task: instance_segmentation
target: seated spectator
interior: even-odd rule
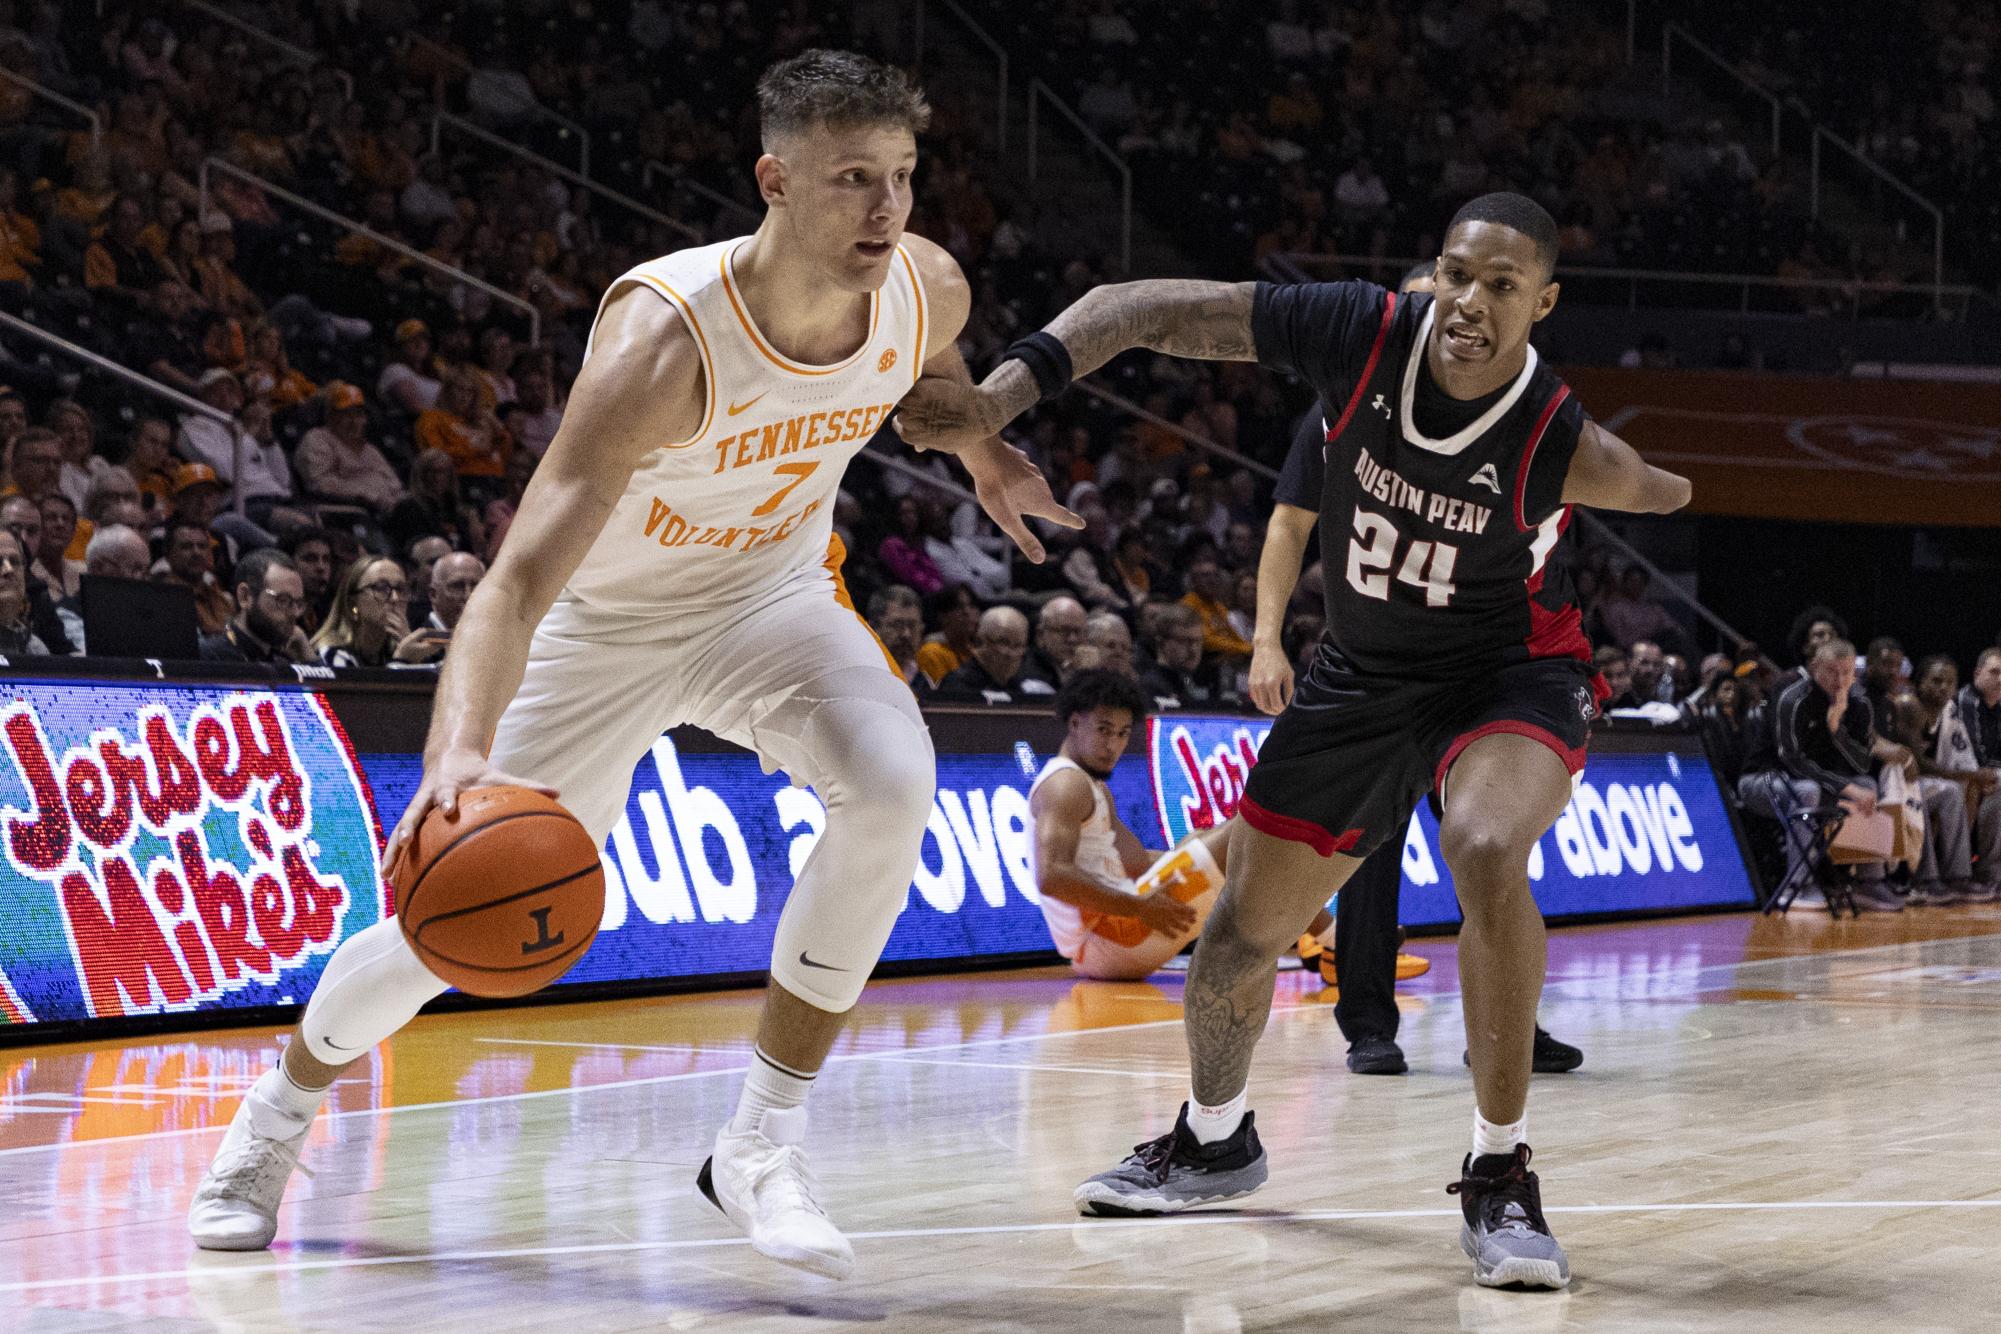
[[[412,462],[406,495],[394,505],[384,522],[384,531],[396,549],[407,549],[411,543],[424,536],[439,535],[445,538],[449,549],[479,549],[485,542],[484,526],[472,508],[461,498],[458,472],[450,456],[439,449],[422,450]]]
[[[76,401],[64,399],[51,404],[45,416],[45,424],[57,437],[62,457],[58,483],[58,490],[69,497],[76,508],[80,509],[91,480],[110,463],[95,451],[95,423],[89,411]]]
[[[226,213],[213,211],[199,221],[200,233],[200,252],[192,262],[192,287],[211,310],[246,322],[263,316],[263,305],[236,271],[233,223]]]
[[[916,650],[916,662],[934,687],[970,659],[982,610],[971,591],[963,585],[949,585],[939,590],[926,600],[925,621],[936,628]]]
[[[1661,604],[1648,597],[1649,577],[1646,570],[1636,564],[1627,566],[1621,575],[1618,593],[1605,599],[1599,606],[1599,617],[1607,632],[1620,647],[1629,649],[1638,640],[1679,640],[1680,627]]]
[[[11,531],[0,528],[0,653],[9,656],[45,656],[50,649],[33,628],[27,588],[27,558],[21,544]]]
[[[29,414],[26,401],[19,392],[10,387],[0,387],[0,458],[10,458],[14,444],[29,425]]]
[[[417,666],[433,663],[443,655],[449,636],[428,626],[410,630],[404,616],[410,593],[410,584],[400,565],[392,559],[365,556],[350,564],[337,586],[330,615],[311,643],[325,665],[333,667]]]
[[[1034,646],[1023,664],[1022,676],[1048,684],[1051,694],[1063,678],[1071,656],[1083,641],[1087,626],[1087,614],[1082,604],[1072,597],[1060,595],[1045,602],[1038,611],[1035,622]]]
[[[84,285],[95,296],[136,312],[144,299],[169,274],[141,239],[149,220],[143,203],[133,194],[120,195],[111,206],[109,224],[104,234],[90,245],[84,257]]]
[[[203,661],[263,664],[303,663],[317,660],[298,619],[305,604],[303,582],[291,558],[278,549],[266,548],[249,553],[236,565],[234,590],[235,614],[218,634],[203,634],[198,648]]]
[[[234,515],[218,516],[233,539],[249,547],[274,545],[276,539],[264,526],[275,506],[290,500],[292,489],[289,465],[281,448],[268,438],[268,409],[261,417],[267,439],[260,440],[247,427],[250,420],[242,383],[234,373],[216,366],[203,373],[200,383],[202,401],[230,418],[226,422],[207,414],[191,412],[183,416],[176,442],[176,452],[191,463],[205,465],[222,484],[241,494],[248,523]],[[243,471],[239,478],[236,469],[240,447]]]
[[[1146,602],[1154,585],[1155,576],[1150,545],[1142,529],[1135,523],[1121,530],[1113,553],[1112,562],[1117,587],[1130,605],[1136,607]]]
[[[11,167],[0,167],[0,284],[14,284],[21,291],[10,300],[10,305],[18,305],[26,296],[25,290],[35,286],[35,276],[42,263],[41,251],[42,241],[40,229],[32,217],[19,207],[19,176]]]
[[[1634,641],[1628,650],[1629,686],[1632,696],[1642,703],[1664,702],[1662,693],[1666,668],[1666,657],[1659,645],[1649,640]]]
[[[282,412],[310,400],[320,389],[312,380],[291,366],[282,333],[276,326],[265,320],[252,325],[246,335],[247,350],[242,378],[246,395],[251,399],[268,401],[274,410]]]
[[[478,364],[473,368],[481,411],[494,412],[499,406],[516,400],[517,388],[512,369],[516,354],[512,336],[506,329],[498,326],[489,326],[480,333],[478,340]]]
[[[1233,581],[1229,617],[1229,624],[1233,633],[1247,642],[1254,640],[1257,605],[1256,576],[1253,565],[1242,569]]]
[[[378,395],[396,409],[412,418],[436,406],[442,383],[436,378],[432,358],[432,339],[427,325],[420,319],[405,319],[395,329],[397,356],[384,367],[377,382]]]
[[[1955,714],[1967,733],[1964,755],[1988,777],[1977,781],[1986,789],[1975,816],[1974,842],[1982,853],[1973,897],[1985,902],[2001,896],[2001,846],[2001,647],[1989,647],[1978,655],[1973,680],[1954,696]]]
[[[1249,660],[1252,645],[1231,627],[1226,599],[1231,595],[1231,579],[1212,553],[1204,552],[1195,557],[1187,566],[1189,589],[1180,602],[1195,612],[1203,628],[1205,653],[1216,658]]]
[[[144,312],[147,318],[130,339],[129,360],[156,379],[190,394],[200,395],[200,377],[209,364],[204,348],[204,322],[194,293],[178,280],[164,276],[152,289]]]
[[[65,555],[74,560],[98,529],[108,524],[121,524],[150,533],[156,526],[156,511],[149,511],[147,505],[153,498],[140,492],[138,484],[128,468],[113,465],[98,475],[87,495],[83,515],[77,520],[77,531]]]
[[[1617,645],[1600,645],[1594,652],[1594,664],[1599,675],[1604,678],[1610,693],[1600,707],[1602,712],[1608,713],[1613,710],[1636,708],[1641,702],[1633,688],[1630,660],[1625,651]]]
[[[1212,672],[1205,670],[1204,647],[1208,639],[1201,614],[1186,601],[1172,604],[1162,613],[1156,666],[1142,677],[1142,687],[1165,707],[1188,706],[1220,701],[1231,698],[1214,683]]]
[[[1006,557],[989,554],[972,535],[961,536],[955,532],[952,507],[942,500],[935,498],[922,503],[923,549],[945,584],[965,584],[985,600],[1005,597],[1012,587],[1011,563]]]
[[[29,428],[22,431],[16,440],[11,463],[11,474],[4,494],[23,496],[38,504],[42,498],[59,490],[63,459],[60,441],[54,432],[44,428]]]
[[[1771,719],[1773,742],[1779,764],[1777,771],[1749,772],[1739,786],[1747,808],[1790,825],[1798,812],[1835,804],[1864,817],[1875,812],[1877,795],[1872,752],[1873,728],[1868,701],[1855,684],[1855,648],[1845,639],[1826,641],[1808,663],[1808,676],[1790,683],[1778,696]],[[1900,911],[1903,903],[1883,886],[1884,864],[1862,863],[1853,868],[1862,883],[1854,894],[1857,905],[1868,911]],[[1798,830],[1789,828],[1786,843],[1789,868],[1797,866],[1805,851]],[[1810,891],[1796,902],[1803,907],[1825,906],[1825,899]]]
[[[454,550],[446,539],[434,535],[418,539],[410,544],[404,564],[409,575],[410,585],[407,613],[409,619],[420,625],[425,624],[430,616],[432,591],[431,582],[436,566]]]
[[[540,354],[525,353],[516,359],[514,407],[506,414],[504,422],[509,433],[520,447],[537,461],[542,457],[559,429],[563,414],[561,406],[557,403],[550,374]]]
[[[144,579],[152,559],[148,542],[136,529],[120,524],[104,524],[94,533],[86,551],[84,572],[90,576],[124,579]],[[87,654],[80,595],[71,595],[56,606],[68,640],[78,654]]]
[[[215,576],[215,540],[206,524],[177,519],[168,526],[163,571],[155,576],[163,582],[180,584],[194,590],[198,629],[204,634],[220,634],[235,612],[235,600]]]
[[[128,452],[124,466],[130,473],[145,498],[142,502],[149,513],[162,513],[171,503],[176,462],[172,453],[174,426],[162,417],[147,415],[136,420],[129,437]],[[89,507],[86,503],[85,512],[88,517]]]
[[[33,568],[59,600],[74,595],[85,567],[83,561],[70,558],[68,552],[80,526],[77,510],[66,495],[59,491],[43,498],[40,507],[40,540],[35,549]]]
[[[287,533],[280,546],[290,555],[301,578],[305,605],[298,622],[308,635],[315,634],[327,615],[332,591],[335,564],[330,536],[326,530],[315,527],[300,527]]]
[[[496,559],[520,507],[537,466],[537,459],[526,451],[517,449],[510,453],[502,491],[484,504],[480,515],[485,529],[485,538],[479,554],[490,564]],[[836,514],[840,513],[841,501],[837,495]],[[841,519],[836,518],[837,532],[841,527]]]
[[[1130,629],[1122,616],[1110,611],[1092,612],[1087,619],[1083,647],[1094,647],[1100,655],[1099,666],[1137,681],[1138,675],[1134,659],[1134,646]]]
[[[898,669],[905,682],[921,695],[930,692],[931,683],[918,664],[918,651],[923,635],[923,623],[920,599],[914,590],[904,585],[892,584],[875,593],[868,602],[867,621]]]
[[[44,645],[44,651],[53,655],[70,655],[76,650],[64,630],[56,605],[66,594],[40,572],[35,555],[41,545],[41,507],[21,496],[13,496],[0,503],[0,525],[12,534],[28,561],[24,576],[31,628]]]
[[[1067,544],[1069,551],[1061,557],[1060,570],[1064,583],[1081,603],[1093,609],[1107,608],[1123,610],[1131,604],[1120,588],[1119,574],[1107,550],[1114,537],[1108,512],[1100,497],[1093,495],[1076,511],[1085,521],[1084,530],[1059,530],[1052,537],[1050,560],[1054,560],[1061,547]]]
[[[1024,614],[1006,606],[989,609],[980,618],[969,660],[941,681],[938,692],[942,695],[978,696],[989,703],[1008,703],[1025,696],[1054,694],[1054,688],[1045,681],[1022,679],[1022,667],[1028,650],[1029,624]]]
[[[913,494],[902,497],[897,504],[896,529],[878,545],[877,558],[891,579],[925,595],[937,592],[947,583],[943,574],[926,549],[921,501]]]
[[[473,593],[487,572],[485,565],[478,556],[463,552],[450,552],[440,557],[431,568],[428,584],[430,605],[422,625],[449,634],[455,630]]]
[[[494,414],[479,407],[477,371],[456,366],[444,372],[436,405],[418,416],[413,436],[419,450],[438,449],[452,458],[460,478],[499,478],[504,475],[506,459],[512,445]]]
[[[368,415],[362,391],[347,382],[333,381],[326,386],[326,423],[307,432],[296,447],[294,462],[306,493],[313,498],[359,505],[379,517],[385,515],[405,496],[404,486],[383,452],[367,439]]]

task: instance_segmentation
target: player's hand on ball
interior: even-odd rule
[[[998,398],[987,390],[955,379],[929,375],[921,377],[908,395],[902,399],[891,422],[900,437],[917,449],[957,453],[995,435],[1010,419]]]
[[[1194,909],[1170,896],[1167,887],[1162,888],[1140,900],[1136,916],[1154,932],[1171,937],[1183,934],[1196,925],[1197,915]]]
[[[1294,688],[1294,672],[1281,647],[1260,642],[1254,646],[1249,676],[1249,689],[1253,701],[1265,714],[1276,715],[1289,705]]]
[[[1032,563],[1042,563],[1046,550],[1024,520],[1029,516],[1044,519],[1066,528],[1082,529],[1085,520],[1056,501],[1048,482],[1025,453],[999,438],[989,438],[960,453],[959,458],[973,479],[975,493],[984,511]]]
[[[382,859],[383,868],[393,865],[401,849],[412,838],[433,807],[449,815],[455,812],[460,795],[475,789],[493,786],[514,786],[532,790],[553,798],[560,796],[556,788],[508,774],[490,765],[484,755],[471,751],[447,751],[434,762],[427,763],[421,782],[402,818],[390,835]]]

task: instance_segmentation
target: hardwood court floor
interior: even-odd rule
[[[1401,990],[1408,1078],[1352,1077],[1318,981],[1286,973],[1252,1087],[1274,1178],[1243,1210],[1137,1222],[1078,1220],[1068,1201],[1073,1184],[1168,1125],[1186,1086],[1176,976],[1148,984],[1082,984],[1053,969],[873,986],[816,1094],[811,1142],[832,1212],[857,1242],[858,1277],[839,1286],[762,1261],[695,1192],[692,1178],[733,1098],[756,998],[744,993],[424,1018],[345,1082],[315,1131],[272,1252],[242,1256],[194,1254],[183,1233],[184,1205],[242,1089],[277,1053],[269,1030],[0,1052],[0,1330],[79,1331],[818,1331],[1655,1330],[1993,1330],[2001,1242],[2001,1159],[1993,1131],[2001,1083],[2001,908],[1959,908],[1862,919],[1717,917],[1557,932],[1543,1018],[1587,1052],[1582,1072],[1536,1080],[1529,1122],[1550,1213],[1577,1275],[1566,1294],[1478,1290],[1457,1247],[1453,1180],[1471,1119],[1451,941],[1414,941],[1438,966]]]

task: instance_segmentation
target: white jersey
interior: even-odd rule
[[[701,426],[687,441],[665,442],[642,461],[602,532],[569,582],[570,596],[603,610],[638,615],[739,603],[802,573],[837,565],[841,553],[832,533],[833,504],[847,466],[921,374],[927,330],[926,301],[913,259],[900,245],[886,281],[870,298],[869,333],[856,352],[833,366],[794,363],[775,350],[754,323],[732,270],[732,258],[749,237],[669,254],[639,265],[613,283],[606,298],[630,284],[642,284],[673,305],[694,338],[702,361],[706,398]]]
[[[1116,843],[1114,811],[1106,786],[1069,758],[1059,755],[1048,761],[1031,784],[1030,797],[1053,774],[1066,769],[1076,769],[1090,781],[1093,795],[1093,810],[1082,826],[1074,860],[1080,871],[1101,882],[1106,889],[1130,892],[1131,885]],[[1039,904],[1058,950],[1067,958],[1075,958],[1089,933],[1077,906],[1042,895]]]

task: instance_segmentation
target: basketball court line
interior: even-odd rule
[[[140,1273],[37,1280],[0,1284],[0,1293],[57,1290],[193,1279],[227,1281],[250,1275],[414,1265],[434,1265],[577,1256],[743,1248],[751,1245],[747,1237],[735,1236],[373,1256],[342,1257],[238,1265],[222,1262]],[[1456,1207],[1392,1210],[1338,1210],[1194,1213],[1150,1218],[1080,1218],[1056,1222],[878,1230],[847,1233],[850,1241],[899,1240],[969,1236],[1022,1235],[1089,1229],[1291,1225],[1310,1222],[1459,1218],[1462,1210]],[[1544,1207],[1545,1214],[1594,1214],[2001,1208],[2001,1198],[1955,1200],[1704,1202],[1604,1204]]]
[[[372,1117],[485,1104],[536,1100],[745,1073],[748,1067],[734,1066],[585,1085],[322,1113],[322,1120]],[[1050,1030],[963,1042],[840,1054],[829,1057],[830,1064],[972,1049],[1023,1042],[1137,1031],[1183,1024],[1179,1018],[1078,1029]],[[1819,959],[1853,959],[1944,944],[1992,940],[2001,933],[1991,933],[1836,950],[1821,950],[1703,966],[1685,973],[1664,969],[1668,976],[1693,979],[1707,974]],[[89,1149],[101,1146],[224,1133],[227,1122],[210,1125],[129,1135],[0,1148],[0,1158],[29,1154]],[[1604,988],[1606,982],[1600,977],[1578,977],[1546,983],[1545,993],[1579,987]],[[1271,1018],[1302,1013],[1332,1016],[1331,1005],[1301,1004],[1274,1008]],[[1456,989],[1416,993],[1428,1001],[1456,999],[1461,993]],[[619,1049],[622,1044],[578,1043],[568,1045],[593,1049]],[[513,1038],[475,1038],[477,1042],[514,1046]],[[1614,994],[1602,999],[1626,1004],[1640,997]],[[566,1045],[547,1040],[520,1040],[531,1045]],[[1691,992],[1690,1003],[1700,1003]]]
[[[886,1058],[895,1064],[933,1066],[957,1068],[1084,1074],[1136,1078],[1186,1078],[1186,1072],[1181,1070],[1167,1071],[1048,1065],[1029,1063],[1007,1063],[976,1061],[934,1060],[899,1056]]]

